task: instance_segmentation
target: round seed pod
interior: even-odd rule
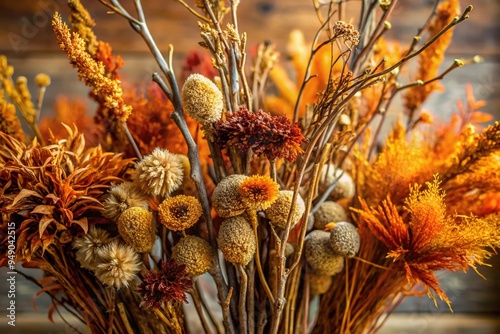
[[[236,216],[224,220],[221,224],[218,237],[218,246],[226,260],[234,264],[240,264],[244,265],[248,264],[253,257],[256,250],[256,240],[254,232],[250,226],[249,222],[243,216]]]
[[[324,192],[332,183],[337,182],[335,187],[327,199],[334,201],[345,198],[350,198],[354,197],[355,193],[355,184],[351,176],[345,171],[332,164],[325,164],[322,169],[320,181],[320,191]]]
[[[344,264],[344,258],[334,252],[330,246],[330,233],[322,230],[314,230],[306,236],[305,245],[305,257],[307,262],[316,274],[332,276],[342,271]]]
[[[212,201],[214,209],[220,217],[226,218],[236,216],[242,214],[246,208],[238,192],[241,184],[248,176],[237,174],[233,174],[223,179],[215,188],[212,195]]]
[[[177,231],[185,230],[195,224],[202,215],[202,208],[197,198],[193,196],[179,195],[165,199],[158,207],[158,214],[160,222],[170,230]]]
[[[217,86],[209,79],[200,74],[191,74],[186,80],[183,87],[181,96],[185,112],[191,117],[201,124],[207,124],[215,122],[221,118],[224,105],[222,93]]]
[[[148,252],[152,249],[155,239],[156,239],[155,230],[152,213],[143,207],[133,207],[124,211],[118,218],[117,223],[118,231],[124,242],[131,246],[136,252],[141,253]]]
[[[187,235],[189,236],[184,237],[174,246],[172,254],[173,259],[179,264],[185,265],[186,273],[193,277],[203,274],[210,270],[214,266],[215,254],[212,248],[207,241],[199,237]]]
[[[328,290],[331,286],[333,281],[333,277],[328,275],[321,275],[313,273],[310,273],[308,277],[309,281],[309,285],[310,293],[313,296],[321,295],[327,292]]]
[[[330,245],[334,252],[344,257],[351,257],[355,256],[358,252],[360,247],[360,236],[358,232],[356,227],[352,224],[348,222],[340,222],[335,224],[333,228],[330,232]]]
[[[335,202],[331,201],[326,201],[321,204],[319,209],[314,214],[314,226],[316,229],[323,230],[328,223],[334,222],[347,221],[347,214],[344,208],[339,204]]]
[[[267,209],[265,211],[266,216],[274,226],[284,228],[286,225],[289,213],[292,205],[293,191],[289,190],[281,190],[278,195],[278,197],[271,206]],[[305,211],[305,204],[301,196],[297,194],[297,198],[293,208],[291,219],[291,227],[295,226],[300,220]]]

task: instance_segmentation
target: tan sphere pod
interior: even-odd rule
[[[332,222],[339,222],[347,220],[347,214],[344,208],[339,204],[335,202],[331,201],[326,201],[321,204],[319,209],[314,214],[314,227],[319,230],[324,230],[326,225]]]
[[[234,174],[225,178],[219,182],[213,192],[212,197],[213,208],[220,217],[226,218],[236,216],[242,214],[246,208],[238,191],[243,180],[248,178],[246,175]]]
[[[333,251],[344,257],[351,257],[355,256],[358,252],[360,248],[360,236],[357,230],[356,226],[348,222],[338,222],[340,223],[335,223],[333,229],[330,230],[330,245]]]
[[[133,207],[124,211],[119,217],[117,221],[118,232],[124,241],[133,248],[136,252],[140,253],[149,252],[152,248],[156,238],[152,212],[142,207]]]
[[[310,294],[314,296],[319,295],[326,293],[331,286],[333,281],[333,277],[328,275],[321,275],[313,273],[308,274]]]
[[[189,76],[183,86],[181,96],[185,112],[191,117],[201,124],[213,123],[221,118],[224,105],[223,96],[217,85],[207,78],[200,74],[195,73]]]
[[[316,274],[332,276],[342,271],[344,266],[344,258],[334,252],[330,246],[330,233],[322,230],[315,230],[308,234],[305,240],[305,257],[307,262]]]
[[[197,276],[205,273],[210,270],[213,266],[215,258],[215,254],[208,242],[201,238],[188,235],[180,240],[173,248],[172,256],[175,261],[179,264],[185,265],[186,273],[191,276]]]
[[[244,265],[248,264],[253,257],[256,250],[256,240],[254,232],[249,223],[244,217],[240,216],[225,219],[221,224],[218,237],[218,246],[226,260],[234,264],[240,264]]]
[[[289,190],[281,190],[278,195],[278,198],[274,202],[269,208],[265,210],[266,217],[270,220],[271,224],[272,224],[283,229],[286,225],[289,213],[291,208],[293,195],[293,191]],[[297,193],[297,198],[292,212],[291,221],[291,227],[295,226],[301,219],[305,211],[305,204],[301,196]]]
[[[337,182],[336,186],[330,194],[328,199],[334,201],[345,198],[350,198],[354,197],[355,193],[355,185],[354,181],[350,175],[345,171],[332,164],[325,164],[322,169],[321,174],[320,182],[319,186],[320,192],[324,192],[332,183]]]

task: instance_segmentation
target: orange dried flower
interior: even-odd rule
[[[238,189],[239,194],[243,203],[248,207],[252,208],[258,211],[267,209],[277,199],[279,192],[279,185],[268,176],[258,175],[252,175],[242,181]]]

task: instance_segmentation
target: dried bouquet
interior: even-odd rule
[[[311,1],[319,23],[315,38],[309,45],[298,30],[290,33],[289,62],[282,61],[271,43],[251,44],[253,53],[247,55],[247,35],[238,31],[238,1],[176,1],[198,19],[203,50],[188,55],[179,80],[174,72],[172,45],[165,58],[149,32],[141,1],[99,0],[109,11],[122,17],[148,46],[161,71],[152,74],[154,83],[136,86],[119,78],[124,63],[107,42],[99,41],[92,29],[95,23],[79,0],[68,0],[71,11],[68,26],[56,12],[51,23],[58,43],[80,78],[91,89],[90,98],[98,103],[94,116],[89,116],[81,102],[62,98],[55,104],[55,116],[39,120],[41,105],[51,77],[42,73],[34,79],[40,90],[34,104],[24,76],[13,80],[13,69],[4,57],[0,58],[1,97],[0,102],[0,211],[2,215],[0,265],[11,267],[16,263],[45,272],[41,280],[30,279],[53,299],[48,318],[64,309],[85,324],[91,333],[181,333],[188,330],[188,321],[198,320],[206,333],[373,333],[406,296],[424,293],[450,304],[434,273],[437,269],[464,270],[483,264],[500,245],[500,123],[483,128],[479,124],[493,118],[479,111],[483,101],[476,101],[469,88],[467,101],[446,121],[421,109],[424,102],[447,73],[459,67],[480,61],[480,57],[443,64],[453,28],[467,19],[473,7],[460,10],[458,0],[436,1],[432,12],[407,46],[383,38],[391,26],[389,18],[398,0],[363,0],[355,26],[343,12],[352,1]],[[388,135],[382,130],[390,110],[401,115]],[[198,315],[184,313],[188,296]],[[202,283],[213,281],[217,294],[209,294]]]

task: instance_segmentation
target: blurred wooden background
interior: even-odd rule
[[[76,73],[58,47],[51,31],[50,18],[54,11],[60,11],[66,18],[68,13],[64,0],[0,0],[0,54],[7,55],[11,64],[15,66],[16,75],[25,75],[31,82],[38,71],[48,73],[52,78],[52,84],[48,90],[43,112],[49,112],[56,97],[61,94],[73,97],[85,98],[89,90],[76,80]],[[455,29],[453,43],[448,52],[449,64],[453,58],[469,58],[479,53],[486,59],[484,63],[463,68],[452,72],[443,81],[447,89],[444,93],[432,96],[429,102],[429,109],[454,111],[456,99],[464,99],[466,83],[471,82],[477,99],[487,100],[488,105],[481,110],[494,114],[496,119],[500,118],[500,40],[500,0],[470,0],[461,2],[464,9],[469,3],[475,7],[468,20]],[[303,30],[306,38],[310,40],[319,26],[310,0],[241,0],[239,20],[240,31],[247,31],[249,38],[249,47],[265,40],[273,42],[284,55],[289,32],[296,28]],[[121,17],[108,14],[106,9],[96,0],[82,0],[97,23],[95,31],[99,39],[110,42],[116,52],[122,55],[126,63],[122,73],[126,79],[137,82],[149,79],[152,72],[157,70],[155,63],[141,40]],[[474,273],[439,274],[443,279],[443,285],[453,303],[455,311],[467,313],[500,313],[500,260],[498,256],[493,259],[494,268],[483,268],[479,271],[489,279],[484,281]],[[152,33],[161,49],[166,51],[168,43],[174,44],[176,52],[176,64],[180,67],[180,60],[187,51],[200,48],[196,44],[199,39],[196,19],[174,0],[151,1],[143,0],[146,14]],[[400,0],[391,20],[393,27],[389,36],[405,43],[409,42],[429,13],[434,0]],[[424,297],[420,299],[410,299],[400,307],[400,312],[448,312],[448,308],[442,305],[436,310],[431,301]],[[32,311],[31,298],[34,292],[33,286],[23,285],[20,289],[20,303],[25,311]],[[6,294],[3,282],[0,286],[0,297]],[[360,1],[352,1],[353,7],[359,5]],[[0,270],[0,277],[4,277],[4,271]],[[0,309],[5,309],[2,301]]]

